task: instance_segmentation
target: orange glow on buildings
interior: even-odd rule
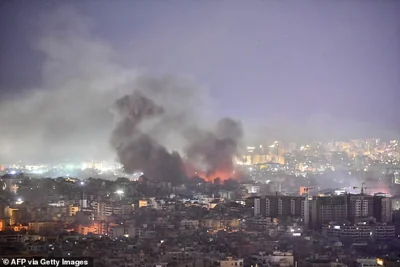
[[[301,186],[299,191],[299,195],[302,196],[307,194],[307,187],[305,187]]]
[[[5,220],[1,219],[0,220],[0,231],[4,231],[6,228],[6,224]]]
[[[235,173],[226,171],[220,170],[218,170],[210,174],[206,175],[205,175],[204,179],[208,181],[213,181],[218,178],[222,181],[221,182],[229,179],[233,179],[234,174]]]
[[[28,226],[20,225],[17,225],[13,226],[9,226],[8,229],[10,229],[14,231],[15,232],[19,232],[23,230],[24,230],[28,231],[29,229],[29,227]]]
[[[90,233],[98,235],[104,235],[106,232],[106,226],[104,222],[95,222],[89,225],[78,225],[75,227],[75,231],[80,234],[84,235],[88,235]]]
[[[84,235],[88,235],[90,233],[95,234],[99,234],[98,224],[92,224],[87,226],[85,225],[78,225],[75,230],[78,233]]]
[[[220,170],[216,170],[215,172],[207,174],[203,172],[197,172],[194,174],[208,182],[215,182],[213,181],[218,178],[222,181],[221,182],[231,179],[236,179],[237,177],[237,173],[234,171],[228,171]]]

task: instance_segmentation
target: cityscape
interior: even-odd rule
[[[279,1],[97,1],[56,1],[39,0],[30,2],[8,1],[0,4],[0,31],[5,41],[0,42],[0,214],[0,266],[191,267],[400,267],[400,135],[398,106],[400,62],[399,57],[400,39],[398,33],[400,5],[398,1],[340,3],[335,1],[294,3]]]
[[[276,140],[272,145],[248,146],[245,154],[237,157],[231,175],[221,172],[225,176],[209,178],[194,175],[184,183],[174,186],[170,183],[153,181],[147,178],[145,173],[124,174],[123,166],[104,162],[67,163],[56,166],[11,164],[1,166],[2,205],[0,222],[2,251],[9,255],[37,255],[94,257],[96,266],[216,266],[237,266],[257,265],[262,266],[308,266],[314,264],[337,264],[334,266],[356,266],[361,263],[371,267],[381,259],[388,266],[396,266],[398,260],[385,256],[400,250],[400,178],[398,165],[400,148],[396,140],[383,141],[376,139],[342,142],[315,142],[303,145],[294,143],[285,144]]]

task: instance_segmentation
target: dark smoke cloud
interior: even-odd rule
[[[238,150],[241,139],[243,135],[242,126],[240,123],[229,118],[224,118],[218,122],[214,132],[202,132],[196,129],[196,133],[191,136],[191,142],[186,149],[188,159],[202,167],[203,171],[205,171],[207,176],[211,175],[217,171],[232,172],[234,168],[233,163],[233,158],[238,155]]]
[[[132,173],[136,171],[141,171],[152,180],[170,182],[177,184],[182,183],[188,175],[185,163],[195,167],[200,171],[210,174],[218,170],[233,171],[233,159],[237,154],[239,145],[243,134],[240,123],[228,118],[224,118],[217,123],[215,129],[208,129],[206,124],[201,125],[198,115],[195,111],[198,107],[195,99],[186,94],[195,88],[187,87],[183,90],[185,83],[178,79],[170,77],[161,77],[143,76],[138,79],[132,94],[123,96],[115,102],[115,111],[118,121],[111,138],[111,144],[117,153],[118,158],[127,173]],[[178,152],[167,148],[166,136],[172,136],[185,144],[180,152],[186,156],[183,160]]]
[[[159,144],[151,137],[147,134],[141,131],[139,127],[142,121],[160,116],[164,113],[164,109],[156,104],[152,100],[147,98],[139,91],[135,91],[130,95],[124,96],[116,101],[116,109],[121,118],[112,134],[111,143],[116,150],[119,160],[123,165],[126,172],[131,173],[141,169],[149,178],[159,181],[165,181],[177,183],[182,182],[185,176],[184,167],[179,154],[175,152],[169,153],[166,148]]]
[[[64,7],[51,14],[38,18],[40,31],[32,41],[32,48],[44,58],[40,65],[42,72],[39,88],[26,88],[23,93],[7,99],[2,97],[0,105],[0,163],[10,163],[22,160],[26,163],[59,163],[67,159],[76,161],[95,160],[114,160],[116,151],[118,160],[123,164],[128,174],[137,170],[143,171],[150,178],[155,180],[181,182],[186,175],[184,168],[187,160],[202,171],[211,172],[222,165],[229,170],[232,166],[232,156],[236,154],[242,132],[240,124],[226,118],[218,123],[214,115],[212,102],[205,89],[186,78],[169,76],[155,77],[135,65],[135,61],[129,60],[129,54],[94,35],[94,23],[74,10]]]
[[[125,51],[117,50],[109,43],[93,35],[93,22],[73,9],[64,7],[57,10],[54,14],[38,17],[40,33],[32,39],[32,48],[44,58],[40,64],[42,75],[39,88],[25,88],[24,93],[10,97],[0,96],[0,163],[9,163],[23,161],[27,163],[60,163],[67,159],[78,161],[91,160],[113,160],[116,152],[108,145],[115,117],[110,110],[116,100],[131,93],[133,87],[143,88],[143,94],[157,103],[161,101],[168,111],[159,118],[142,121],[140,126],[151,138],[164,145],[168,151],[176,150],[181,151],[186,144],[179,134],[192,125],[205,125],[203,118],[209,117],[206,113],[212,110],[207,92],[193,83],[190,79],[177,79],[171,76],[154,79],[136,66],[133,61],[127,64],[129,56]]]

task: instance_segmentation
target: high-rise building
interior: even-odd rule
[[[311,203],[311,223],[313,227],[318,228],[323,224],[334,222],[340,223],[345,222],[357,223],[373,219],[381,223],[388,223],[392,222],[392,200],[388,196],[376,195],[375,196],[362,194],[352,195],[354,194],[344,194],[346,195],[334,196],[320,196],[313,199]]]
[[[349,194],[347,195],[348,201],[348,219],[349,221],[354,223],[355,222],[361,221],[374,217],[374,196],[363,194],[352,195],[354,194]]]
[[[324,224],[328,224],[332,222],[340,223],[344,223],[348,222],[353,223],[363,222],[374,219],[378,223],[392,223],[392,201],[389,197],[381,195],[374,195],[376,196],[361,194],[343,194],[345,195],[324,196],[320,196],[309,199],[303,196],[271,195],[273,196],[253,197],[249,198],[246,202],[247,206],[253,207],[253,216],[269,217],[272,218],[301,217],[306,225],[310,224],[313,228],[318,229]]]
[[[374,199],[373,210],[374,208],[374,218],[375,218],[377,222],[388,223],[392,222],[392,202],[391,198],[377,194],[375,194]]]
[[[304,201],[305,197],[299,196],[271,195],[273,196],[253,197],[248,199],[247,204],[248,205],[253,208],[253,212],[254,216],[270,217],[274,218],[287,217],[291,216],[298,217],[304,216]]]
[[[81,199],[79,201],[79,205],[81,209],[84,209],[88,207],[88,204],[87,197],[86,193],[82,193]]]
[[[338,222],[343,222],[347,220],[348,214],[348,204],[346,195],[339,196],[331,196],[315,197],[311,202],[311,223],[314,228],[319,228],[323,224],[333,222],[333,221]]]
[[[310,222],[310,211],[311,213],[310,205],[310,197],[307,195],[301,202],[301,216],[303,217],[304,225],[308,227]]]

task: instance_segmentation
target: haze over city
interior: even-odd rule
[[[253,0],[84,1],[13,0],[0,2],[0,262],[3,266],[154,267],[400,267],[400,126],[398,103],[400,98],[400,1],[310,0],[295,1]]]
[[[35,163],[45,163],[69,159],[115,160],[116,156],[109,141],[116,120],[112,110],[115,100],[134,89],[136,80],[143,75],[153,79],[162,79],[162,75],[169,75],[182,87],[180,94],[168,94],[167,104],[177,114],[188,111],[196,113],[195,123],[211,129],[210,117],[216,120],[228,116],[244,125],[244,145],[252,145],[260,142],[341,139],[368,137],[396,137],[399,129],[397,103],[400,71],[398,3],[394,1],[364,3],[355,1],[337,3],[332,1],[295,3],[272,1],[254,1],[250,4],[239,1],[212,1],[208,2],[178,1],[159,3],[140,1],[104,1],[94,5],[88,2],[38,1],[34,3],[9,1],[1,4],[1,31],[3,36],[1,44],[0,87],[1,92],[0,121],[2,126],[0,159],[4,162],[23,161]],[[161,141],[170,150],[182,150],[186,143],[181,138],[171,133]]]

